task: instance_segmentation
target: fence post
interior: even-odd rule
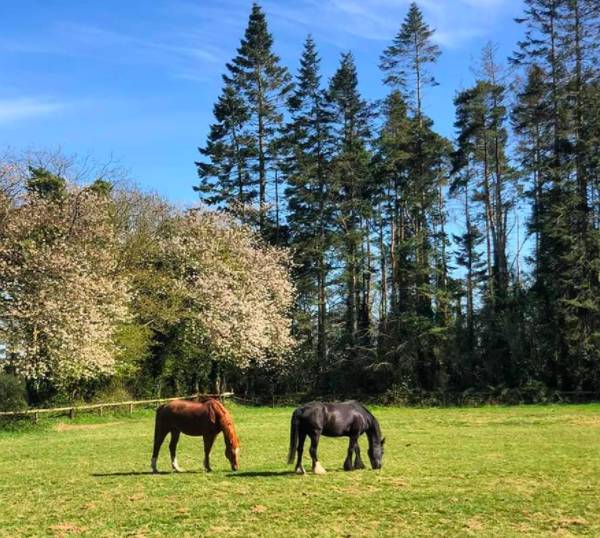
[[[69,412],[69,416],[72,420],[75,416],[75,407],[72,407]]]
[[[131,403],[129,403],[129,414],[132,414],[133,410],[133,404]]]
[[[34,423],[38,423],[39,419],[39,412],[36,411],[34,414]]]
[[[101,405],[99,408],[99,415],[102,416],[103,416],[103,411],[104,407]]]

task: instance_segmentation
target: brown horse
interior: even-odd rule
[[[176,400],[157,408],[155,425],[154,444],[151,464],[152,472],[157,472],[157,460],[161,446],[167,434],[172,434],[169,446],[173,471],[181,472],[176,460],[176,447],[181,433],[193,436],[203,436],[204,442],[204,467],[207,472],[211,471],[209,460],[209,455],[215,439],[218,434],[223,431],[226,446],[225,455],[229,461],[233,471],[237,471],[239,464],[239,442],[231,416],[221,402],[215,399],[209,399],[202,402],[196,402],[181,400]]]

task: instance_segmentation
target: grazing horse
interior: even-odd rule
[[[312,460],[312,469],[315,474],[322,474],[326,472],[319,462],[317,454],[318,443],[321,435],[332,437],[346,436],[350,438],[347,456],[344,462],[344,470],[361,469],[365,467],[361,459],[358,441],[360,435],[367,433],[369,446],[368,455],[373,469],[380,469],[382,465],[384,439],[381,434],[379,423],[371,413],[360,403],[355,400],[341,403],[332,403],[312,402],[298,408],[293,412],[291,421],[290,444],[288,459],[288,464],[292,464],[294,459],[294,453],[297,449],[297,461],[295,471],[299,474],[305,473],[302,463],[302,459],[304,443],[307,435],[311,440],[310,453]],[[354,464],[352,460],[353,452],[355,456]]]
[[[172,434],[169,446],[173,471],[181,472],[176,459],[176,447],[181,433],[193,436],[203,436],[204,442],[204,467],[207,472],[211,471],[209,460],[209,455],[216,436],[223,431],[226,446],[225,455],[229,461],[233,471],[237,471],[239,466],[239,442],[231,416],[221,402],[215,399],[209,399],[202,402],[196,402],[181,400],[176,400],[161,406],[157,410],[156,415],[153,452],[151,462],[152,472],[157,472],[157,460],[161,446],[167,434]]]

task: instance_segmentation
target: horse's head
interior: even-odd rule
[[[370,444],[368,451],[368,455],[373,469],[381,469],[382,465],[382,461],[384,452],[384,448],[385,438],[383,438],[379,441],[374,439]]]
[[[225,456],[229,461],[231,465],[232,471],[237,471],[239,467],[239,456],[240,450],[239,446],[235,447],[229,444],[226,445]]]

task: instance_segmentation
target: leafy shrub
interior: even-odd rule
[[[0,411],[20,411],[28,407],[26,387],[24,380],[12,374],[0,372]]]

